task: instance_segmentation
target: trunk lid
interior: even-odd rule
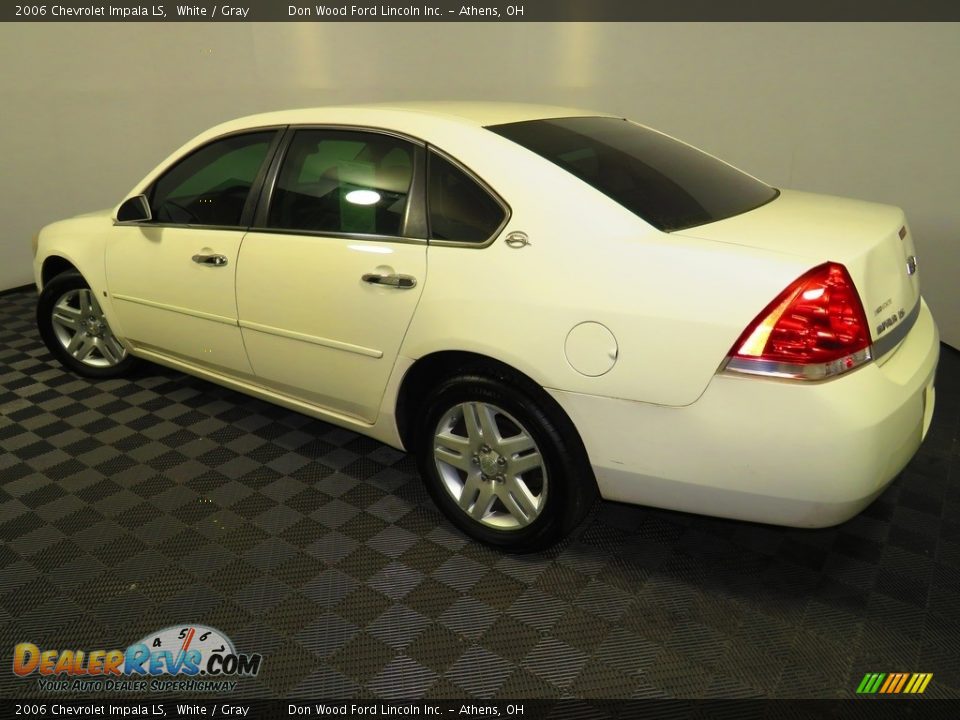
[[[784,190],[777,199],[752,211],[703,226],[688,229],[676,234],[695,238],[756,248],[803,258],[812,267],[828,261],[842,263],[850,273],[862,301],[874,344],[886,337],[902,338],[903,330],[897,327],[913,321],[920,297],[915,248],[902,210],[896,207],[830,196]],[[884,352],[875,354],[875,358],[893,348],[885,341],[878,346]]]

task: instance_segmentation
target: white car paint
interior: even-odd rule
[[[149,228],[117,225],[105,236],[104,261],[112,316],[108,313],[113,328],[123,328],[123,337],[132,345],[145,351],[161,352],[191,363],[215,367],[224,372],[249,377],[252,373],[239,328],[234,273],[186,261],[195,254],[216,252],[225,256],[229,267],[237,267],[241,242],[246,234],[241,230],[204,230],[199,240],[195,229],[183,228]]]
[[[244,258],[237,271],[237,287],[245,345],[257,378],[269,387],[368,423],[374,423],[400,346],[427,281],[427,246],[419,244],[370,242],[339,238],[318,244],[316,237],[286,236],[250,232],[244,240]],[[380,274],[405,273],[418,279],[417,285],[403,292],[358,281],[367,272]],[[276,253],[277,242],[284,242],[284,254]],[[318,279],[316,268],[330,269]],[[321,308],[338,308],[333,312],[324,312]],[[277,315],[277,306],[286,310]]]
[[[79,269],[99,299],[111,326],[133,354],[212,380],[402,447],[396,416],[397,397],[405,375],[420,358],[445,350],[469,351],[503,362],[547,389],[573,421],[585,445],[602,497],[708,514],[802,526],[827,525],[842,521],[869,503],[914,455],[930,423],[938,334],[925,303],[907,340],[882,358],[827,382],[803,382],[730,375],[721,368],[739,334],[773,298],[804,272],[825,261],[844,263],[862,296],[875,341],[874,309],[886,303],[909,311],[920,300],[917,277],[900,272],[904,256],[915,254],[912,237],[897,237],[905,222],[898,208],[787,191],[760,209],[674,234],[661,232],[576,177],[482,126],[537,118],[597,115],[576,110],[493,104],[427,104],[402,107],[321,108],[271,113],[233,121],[211,129],[181,147],[130,191],[136,196],[180,156],[214,138],[240,129],[289,125],[323,125],[378,129],[424,140],[456,159],[497,192],[509,204],[510,218],[490,245],[475,247],[338,239],[322,244],[311,238],[234,230],[167,230],[114,225],[115,209],[49,225],[40,234],[34,268],[38,288],[47,258],[61,257]],[[398,292],[357,282],[366,272],[399,272],[417,278],[415,290]],[[231,271],[190,264],[191,254],[223,253]],[[524,231],[531,244],[517,249],[503,242],[508,233]]]
[[[913,331],[886,363],[872,363],[831,381],[807,384],[719,373],[696,403],[678,408],[562,391],[551,392],[580,429],[605,498],[706,514],[803,527],[834,526],[854,515],[879,495],[914,455],[931,423],[935,397],[933,383],[940,338],[925,302]]]

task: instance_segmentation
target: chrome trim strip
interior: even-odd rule
[[[807,365],[756,359],[739,358],[735,357],[728,360],[724,367],[725,371],[769,377],[809,381],[825,380],[837,376],[860,366],[872,359],[871,348],[866,348],[857,352],[835,361]]]
[[[237,326],[238,323],[236,318],[227,317],[181,307],[120,294],[111,294],[112,298],[157,309],[169,311],[184,315],[212,321],[233,326]]]
[[[904,340],[911,330],[919,317],[921,306],[921,301],[918,297],[917,303],[907,316],[886,333],[874,342],[872,347],[874,358],[878,360],[891,351]]]
[[[250,227],[248,233],[288,235],[336,239],[343,239],[355,241],[424,245],[428,244],[426,239],[372,234],[352,233],[326,231],[264,227]]]
[[[392,129],[373,125],[362,125],[347,123],[294,123],[286,125],[294,131],[303,130],[325,130],[357,132],[390,136],[403,140],[422,147],[427,145],[426,141],[416,136]]]
[[[113,220],[113,226],[132,227],[138,227],[146,229],[162,229],[166,228],[196,230],[205,230],[246,232],[248,226],[240,225],[231,226],[225,225],[212,225],[180,224],[150,221],[148,222],[120,222]]]
[[[278,328],[248,321],[240,321],[239,326],[243,329],[248,329],[276,336],[305,342],[372,358],[379,359],[383,357],[383,352],[379,350],[365,347],[321,337]]]

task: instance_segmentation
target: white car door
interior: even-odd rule
[[[426,279],[426,237],[422,198],[424,147],[413,141],[381,132],[324,128],[304,128],[291,131],[270,173],[253,228],[244,238],[237,269],[237,298],[242,337],[258,383],[345,416],[372,423]]]
[[[145,191],[151,207],[152,219],[143,223],[113,227],[106,251],[106,271],[108,287],[123,336],[140,350],[234,375],[250,375],[250,367],[239,330],[235,288],[235,277],[240,245],[253,212],[251,189],[265,169],[279,131],[274,129],[226,136],[203,146],[172,165]]]

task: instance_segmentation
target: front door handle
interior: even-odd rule
[[[410,275],[400,274],[387,274],[365,273],[361,279],[366,283],[386,286],[398,289],[409,289],[415,287],[416,283],[416,279]]]
[[[192,256],[193,262],[204,265],[219,267],[225,266],[229,263],[227,257],[221,254],[196,254]]]

